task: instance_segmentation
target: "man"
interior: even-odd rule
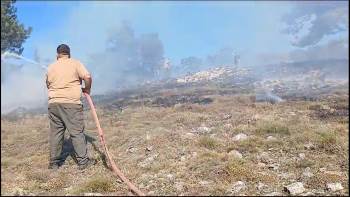
[[[84,133],[83,108],[81,100],[81,91],[90,95],[92,80],[91,76],[83,64],[74,59],[70,58],[70,49],[66,44],[62,44],[57,47],[57,61],[49,65],[46,77],[46,83],[48,90],[48,110],[50,122],[50,133],[49,137],[50,147],[50,156],[49,169],[57,169],[61,164],[61,156],[63,145],[64,133],[67,128],[71,138],[79,168],[82,170],[90,166],[95,164],[95,160],[89,159],[87,156],[87,150],[86,139]],[[83,80],[86,88],[81,88],[82,80]]]

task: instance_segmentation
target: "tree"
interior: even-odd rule
[[[15,0],[2,0],[1,3],[1,54],[5,52],[6,51],[14,52],[18,54],[22,53],[23,49],[22,45],[24,42],[29,36],[32,30],[32,28],[31,27],[25,28],[23,24],[22,24],[17,20],[17,16],[16,13],[17,9],[14,6]]]

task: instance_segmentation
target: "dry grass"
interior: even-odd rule
[[[205,105],[186,103],[166,108],[143,105],[139,106],[129,106],[122,111],[114,111],[107,108],[98,107],[99,118],[111,153],[117,164],[129,179],[149,195],[228,195],[227,191],[235,181],[244,181],[248,188],[241,194],[248,195],[262,195],[268,193],[258,190],[256,186],[259,182],[268,185],[268,191],[283,191],[283,186],[291,181],[302,180],[307,190],[315,189],[324,190],[327,182],[341,182],[345,189],[337,194],[348,195],[348,176],[341,177],[318,172],[322,168],[345,173],[348,169],[348,123],[339,119],[321,119],[311,115],[322,105],[328,105],[336,109],[349,109],[346,100],[326,99],[321,102],[315,101],[290,101],[273,105],[265,103],[254,103],[249,94],[229,95],[218,95],[217,87],[203,87],[199,89],[192,88],[177,90],[189,94],[195,92],[205,91],[205,95],[214,99],[212,103]],[[76,163],[69,157],[62,169],[55,173],[46,169],[48,164],[48,120],[45,114],[10,120],[2,118],[1,153],[2,182],[1,183],[2,195],[13,195],[20,190],[23,194],[46,195],[80,195],[84,193],[95,192],[107,195],[130,195],[126,185],[110,175],[110,171],[103,165],[101,154],[89,143],[89,153],[99,161],[96,165],[84,173],[77,170]],[[89,111],[85,112],[87,132],[93,139],[100,151],[96,130]],[[279,169],[275,170],[266,167],[260,167],[258,156],[263,152],[268,153],[270,160],[266,165],[279,163]],[[211,129],[210,134],[188,134],[202,125]],[[233,141],[232,137],[239,133],[246,133],[250,138],[240,141]],[[316,176],[309,178],[302,177],[302,172],[308,166]],[[228,154],[231,150],[237,150],[243,155],[243,159],[236,159]],[[272,141],[266,139],[271,135],[277,139]],[[315,147],[310,149],[304,147],[310,143]],[[300,153],[306,154],[304,159],[298,158]],[[282,178],[286,174],[292,174],[291,178]],[[333,193],[326,191],[325,195],[333,195]]]

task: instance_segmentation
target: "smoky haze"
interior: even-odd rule
[[[111,6],[106,3],[90,2],[84,6],[73,9],[64,26],[54,31],[47,32],[48,37],[39,38],[36,43],[33,59],[41,64],[47,65],[55,60],[55,51],[58,44],[65,43],[71,47],[72,57],[81,61],[92,74],[93,78],[92,94],[102,94],[134,86],[152,80],[159,79],[157,71],[162,67],[166,58],[172,55],[167,53],[167,44],[162,38],[162,31],[136,31],[138,23],[134,23],[134,18],[147,17],[143,14],[137,15],[139,8],[130,11],[126,5]],[[327,3],[311,2],[303,2],[302,4],[294,3],[294,8],[280,19],[286,25],[282,33],[293,37],[290,43],[293,47],[288,52],[271,52],[268,46],[263,46],[267,49],[256,54],[249,51],[257,46],[246,46],[244,54],[239,52],[240,47],[229,44],[217,47],[216,51],[200,56],[194,51],[176,60],[171,60],[171,69],[172,77],[228,64],[233,65],[237,62],[238,67],[252,66],[259,67],[270,63],[311,61],[315,60],[344,59],[348,60],[348,36],[338,37],[339,33],[348,32],[348,2]],[[45,106],[47,102],[47,93],[45,85],[45,71],[36,65],[24,61],[13,63],[2,58],[1,102],[1,112],[5,113],[19,107],[36,107]],[[160,13],[151,13],[153,19],[166,19],[168,9],[157,9]],[[237,35],[230,35],[222,39],[228,41]],[[257,34],[257,42],[267,38]],[[116,13],[115,9],[119,6],[123,11]],[[166,23],[163,28],[165,29],[171,24]],[[62,39],[52,39],[60,36],[64,35]],[[182,43],[184,49],[188,47],[186,43]],[[252,60],[250,65],[244,60]],[[127,16],[128,20],[124,20],[123,15]],[[175,35],[172,39],[179,39]],[[281,40],[274,40],[275,43]],[[154,9],[158,5],[153,5]],[[202,42],[206,42],[205,37]]]
[[[88,63],[91,67],[91,72],[94,73],[94,78],[96,79],[96,83],[94,84],[96,93],[103,93],[107,91],[111,91],[125,87],[135,85],[154,78],[156,69],[162,66],[164,55],[163,43],[159,38],[157,33],[142,34],[138,37],[136,37],[133,29],[130,24],[126,22],[122,22],[121,26],[115,29],[109,33],[104,51],[94,54],[89,58]]]

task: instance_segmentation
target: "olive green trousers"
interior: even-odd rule
[[[75,156],[78,163],[78,165],[83,165],[88,161],[87,152],[87,142],[84,133],[83,107],[81,104],[59,103],[50,103],[48,107],[48,111],[50,123],[50,133],[49,137],[50,151],[50,165],[59,165],[62,160],[62,152],[63,146],[65,129],[69,132],[69,133],[74,149]]]

